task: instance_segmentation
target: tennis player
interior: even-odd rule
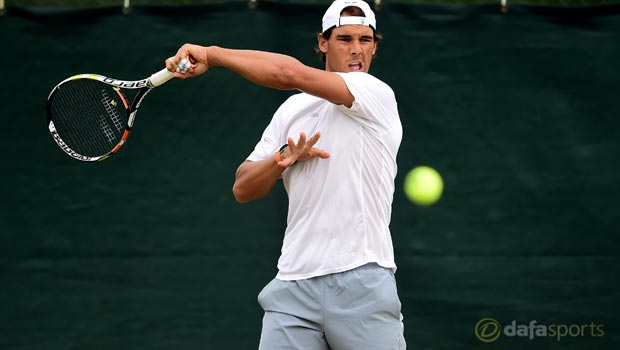
[[[300,90],[279,107],[255,148],[237,170],[233,193],[238,202],[247,202],[266,196],[279,179],[283,181],[289,200],[287,224],[276,277],[259,293],[258,300],[265,312],[259,348],[263,350],[289,349],[390,350],[406,348],[401,310],[394,274],[396,268],[389,226],[397,167],[396,158],[403,134],[394,93],[388,85],[368,73],[379,42],[375,14],[364,0],[335,0],[325,13],[322,22],[322,32],[318,34],[318,49],[325,64],[324,70],[309,67],[289,56],[260,51],[234,50],[213,46],[183,45],[174,58],[167,61],[167,68],[173,72],[182,58],[191,57],[194,63],[186,75],[176,74],[180,79],[202,74],[212,67],[226,67],[256,84],[277,89]]]

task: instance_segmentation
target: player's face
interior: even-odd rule
[[[326,70],[334,72],[353,72],[355,71],[368,72],[371,64],[372,58],[376,50],[377,44],[374,40],[373,30],[370,27],[362,25],[344,25],[344,26],[333,28],[329,41],[319,34],[319,47],[322,52],[326,54]]]

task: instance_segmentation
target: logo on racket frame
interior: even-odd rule
[[[100,157],[90,157],[84,156],[76,152],[69,147],[62,139],[56,130],[54,123],[51,120],[49,123],[49,130],[54,140],[65,153],[76,159],[83,161],[89,161],[96,160]]]
[[[126,88],[133,88],[131,89],[138,88],[147,87],[148,85],[148,80],[150,79],[145,79],[138,81],[125,81],[113,79],[114,78],[103,77],[102,81],[107,84],[114,86]]]

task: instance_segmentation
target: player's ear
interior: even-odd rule
[[[319,33],[318,36],[318,44],[319,50],[323,53],[327,53],[328,51],[328,40],[324,37],[322,33]]]

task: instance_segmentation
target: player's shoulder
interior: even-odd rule
[[[379,78],[369,73],[365,72],[342,72],[337,74],[341,75],[344,79],[351,80],[357,80],[379,84],[385,85],[387,86],[388,85]]]
[[[373,96],[387,103],[388,102],[392,103],[396,101],[396,97],[392,88],[386,83],[380,79],[368,73],[362,72],[350,72],[346,73],[339,73],[344,80],[349,89],[357,99],[358,98],[364,99]]]
[[[382,80],[375,76],[369,73],[363,72],[347,72],[345,73],[337,73],[346,81],[347,85],[352,84],[360,84],[365,86],[371,89],[379,89],[387,91],[393,92],[392,88],[386,83]]]

